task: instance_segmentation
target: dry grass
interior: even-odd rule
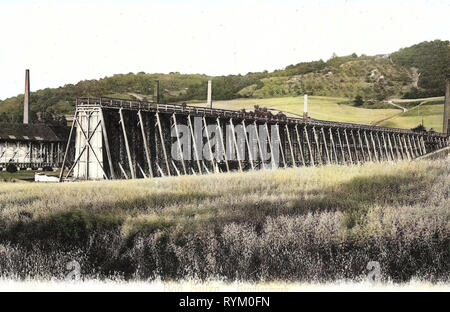
[[[24,276],[61,276],[69,259],[78,259],[86,276],[110,276],[116,274],[127,277],[176,279],[192,277],[202,279],[215,277],[236,280],[317,280],[356,279],[367,273],[365,267],[368,261],[380,261],[384,278],[396,281],[403,281],[415,277],[428,280],[449,280],[450,238],[450,168],[448,160],[374,164],[346,167],[334,166],[255,172],[125,181],[71,183],[54,185],[23,183],[0,183],[0,274]]]

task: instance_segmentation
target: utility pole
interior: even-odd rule
[[[450,77],[447,77],[446,84],[446,91],[444,109],[443,128],[443,132],[449,135],[450,135]]]

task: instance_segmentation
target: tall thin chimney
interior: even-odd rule
[[[24,103],[24,107],[23,122],[24,124],[28,124],[30,121],[30,78],[29,71],[28,69],[26,70],[25,83]]]
[[[446,91],[444,109],[443,128],[443,132],[449,135],[450,135],[450,77],[448,77],[446,81]]]
[[[212,107],[212,81],[210,80],[208,80],[207,98],[207,104],[211,109]]]

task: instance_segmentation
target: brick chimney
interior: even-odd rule
[[[28,124],[30,121],[30,80],[29,71],[28,69],[26,70],[25,83],[24,103],[24,107],[23,122],[24,124]]]

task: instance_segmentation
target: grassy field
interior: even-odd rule
[[[379,261],[384,280],[404,281],[416,278],[434,281],[449,280],[450,207],[449,160],[369,164],[361,166],[333,166],[199,176],[190,176],[144,180],[70,183],[51,185],[28,183],[0,183],[0,276],[64,278],[68,261],[80,262],[84,278],[117,276],[133,279],[161,278],[167,280],[190,278],[204,279],[255,280],[333,281],[339,279],[359,279],[366,276],[368,261]]]
[[[380,122],[380,126],[411,129],[422,123],[423,119],[424,126],[428,129],[432,128],[438,132],[443,132],[443,120],[444,104],[431,104],[429,105],[422,105],[407,112],[381,123]]]
[[[309,115],[314,118],[324,120],[372,125],[376,125],[396,128],[411,129],[421,124],[423,119],[425,127],[432,128],[436,131],[442,132],[443,104],[438,104],[443,101],[442,97],[410,100],[403,101],[412,107],[421,103],[426,102],[424,104],[405,113],[400,110],[393,107],[392,109],[371,109],[356,107],[340,103],[348,102],[348,99],[335,97],[309,96]],[[213,103],[214,107],[218,108],[238,110],[244,108],[247,110],[253,110],[254,105],[258,105],[269,108],[277,110],[281,110],[289,116],[297,117],[303,115],[303,97],[282,97],[280,98],[254,99],[239,99],[227,101],[217,101]],[[190,103],[193,105],[204,106],[206,103]],[[401,104],[403,100],[396,100],[393,102]]]
[[[359,108],[339,103],[348,101],[348,99],[335,97],[309,96],[308,103],[309,115],[313,118],[326,120],[364,124],[372,124],[380,120],[393,116],[401,111],[398,109],[371,109]],[[253,99],[239,99],[228,101],[217,101],[212,104],[217,108],[232,109],[236,110],[244,108],[247,110],[253,110],[254,105],[259,105],[263,107],[272,108],[283,111],[288,115],[296,117],[303,116],[303,97],[283,97],[279,98]],[[206,105],[203,103],[194,103],[194,105]]]

